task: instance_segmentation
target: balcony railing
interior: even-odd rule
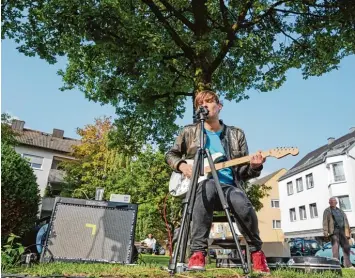
[[[61,170],[53,169],[51,169],[49,173],[48,182],[53,184],[56,183],[64,183],[65,171]]]

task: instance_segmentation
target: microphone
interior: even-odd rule
[[[199,113],[203,113],[206,117],[209,113],[209,109],[208,111],[207,107],[203,106],[200,106],[199,109]]]
[[[210,113],[209,112],[207,108],[203,106],[199,106],[199,107],[193,116],[194,121],[197,121],[203,119],[205,119],[209,118],[206,116]]]

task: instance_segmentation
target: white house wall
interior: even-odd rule
[[[45,191],[45,189],[48,183],[48,180],[49,172],[51,168],[54,156],[67,158],[71,158],[67,156],[62,154],[62,153],[44,149],[29,146],[21,145],[15,147],[16,152],[22,155],[22,154],[26,154],[43,157],[42,169],[33,169],[35,174],[37,178],[37,184],[39,185],[40,195],[43,196]]]
[[[349,195],[352,210],[346,211],[351,227],[355,227],[355,159],[347,155],[339,155],[341,156],[330,157],[326,159],[325,163],[318,165],[279,182],[279,187],[282,229],[285,233],[306,231],[309,230],[318,230],[322,229],[322,219],[324,210],[329,206],[328,201],[331,196],[336,196]],[[333,182],[331,167],[327,167],[330,163],[342,161],[346,180],[343,182]],[[317,203],[318,218],[311,218],[309,205],[313,203]],[[306,175],[313,173],[314,188],[307,189],[306,180]],[[307,218],[306,220],[300,220],[299,207],[305,205]],[[303,184],[303,191],[297,193],[296,180],[302,176]],[[294,190],[293,195],[287,195],[287,183],[292,181]],[[296,221],[290,222],[290,214],[289,210],[293,208],[296,210]],[[355,150],[354,146],[349,154],[355,158]]]
[[[333,163],[342,161],[344,170],[345,177],[345,181],[339,182],[333,182],[331,168],[327,168],[328,172],[329,181],[328,188],[329,192],[329,196],[341,196],[348,195],[349,197],[351,208],[350,210],[345,211],[347,215],[349,222],[350,226],[353,227],[355,226],[355,202],[354,185],[355,187],[354,178],[355,164],[355,160],[351,159],[348,155],[341,155],[343,156],[338,156],[327,158],[326,162],[327,166]]]
[[[328,180],[326,175],[324,175],[326,170],[324,164],[322,164],[279,182],[279,191],[280,197],[281,217],[282,229],[284,233],[309,230],[317,229],[321,228],[322,218],[322,214],[328,203],[329,195],[327,189],[327,184]],[[318,217],[316,218],[310,218],[309,204],[313,203],[317,203]],[[306,175],[311,173],[313,174],[314,187],[310,189],[307,189],[306,180]],[[300,220],[299,207],[305,205],[307,218],[306,220]],[[296,179],[300,178],[302,176],[303,184],[303,191],[297,193],[296,184]],[[289,210],[295,207],[297,220],[291,223]],[[293,195],[287,195],[287,183],[292,181],[294,190]]]
[[[352,217],[349,221],[351,226],[355,228],[355,145],[354,145],[346,157],[347,157],[346,170],[347,177],[346,178],[348,182],[349,188],[349,192],[350,198],[352,202]]]

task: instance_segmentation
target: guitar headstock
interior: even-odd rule
[[[281,147],[277,148],[271,149],[267,151],[266,152],[266,156],[271,156],[279,159],[290,154],[294,156],[298,155],[299,153],[299,152],[298,148],[292,147]]]

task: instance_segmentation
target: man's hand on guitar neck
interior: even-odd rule
[[[187,178],[191,178],[192,174],[192,165],[188,164],[184,162],[180,164],[178,168],[179,168],[179,169]]]
[[[262,152],[260,151],[259,150],[256,154],[251,156],[250,163],[250,167],[253,169],[257,169],[265,162],[266,158],[262,156]]]

